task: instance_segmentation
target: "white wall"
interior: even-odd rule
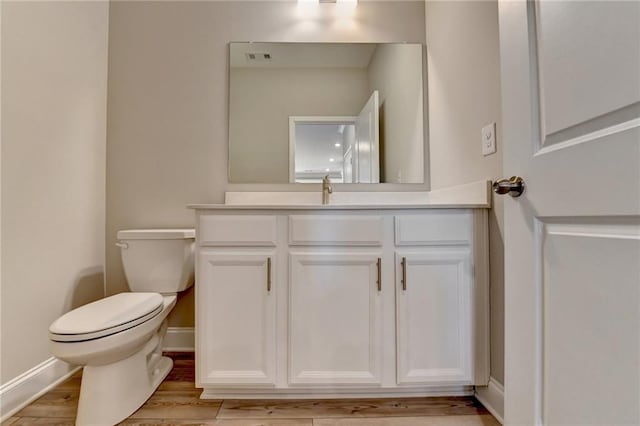
[[[5,382],[50,358],[48,328],[51,322],[71,308],[103,296],[104,292],[103,270],[104,260],[106,116],[108,20],[108,4],[104,2],[20,2],[2,1],[2,86],[1,205],[2,209],[1,260],[1,383]]]
[[[425,43],[424,1],[359,2],[354,18],[335,19],[336,4],[321,4],[317,15],[303,15],[295,2],[261,1],[161,2],[112,2],[110,8],[108,145],[107,154],[107,293],[116,293],[127,289],[117,248],[113,246],[116,230],[130,227],[194,226],[194,213],[185,207],[189,203],[223,202],[225,190],[265,190],[291,188],[284,185],[252,185],[229,184],[227,179],[228,65],[228,42],[233,41],[306,41],[407,42]],[[170,318],[171,325],[193,325],[193,289],[188,294],[182,297]],[[316,185],[307,185],[306,190],[320,190]]]
[[[433,189],[484,179],[494,179],[502,175],[500,76],[497,1],[427,1],[426,6],[429,124],[431,185]],[[503,232],[503,207],[501,198],[496,197],[490,215],[491,316],[491,375],[500,382],[504,383],[504,327]],[[497,153],[483,158],[481,150],[481,127],[492,122],[497,122]]]
[[[423,162],[425,145],[424,140],[423,84],[422,63],[422,45],[388,45],[382,44],[376,48],[368,68],[369,82],[369,93],[378,90],[380,95],[380,117],[381,129],[380,136],[383,162],[381,169],[381,180],[394,183],[410,183],[423,182],[425,169]]]
[[[230,87],[234,89],[230,102],[229,113],[233,118],[230,123],[230,181],[236,183],[284,183],[289,181],[289,116],[356,116],[368,98],[368,81],[365,69],[353,68],[262,68],[235,68],[230,71]]]

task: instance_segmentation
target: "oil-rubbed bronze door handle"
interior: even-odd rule
[[[524,191],[525,188],[524,181],[521,177],[517,176],[513,176],[509,179],[503,178],[498,180],[493,183],[493,189],[495,193],[500,195],[509,194],[510,196],[515,198],[520,196]]]
[[[382,288],[381,279],[381,258],[378,258],[377,261],[377,288],[378,292],[380,292]]]
[[[401,278],[402,287],[403,291],[406,291],[407,287],[407,280],[406,261],[406,257],[402,257],[401,263],[402,269],[402,280]]]
[[[271,259],[269,256],[267,259],[267,291],[270,292],[271,290],[271,283],[272,285],[271,278]]]

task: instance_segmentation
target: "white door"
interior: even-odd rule
[[[510,425],[640,425],[640,30],[640,2],[553,1],[531,2],[501,0],[499,8],[505,175],[522,175],[526,186],[522,197],[505,199],[505,422]]]
[[[403,250],[396,252],[397,351],[397,380],[399,384],[472,384],[473,380],[471,357],[471,269],[470,250],[466,248],[437,247],[414,250]]]
[[[356,120],[356,174],[358,183],[379,183],[380,179],[379,174],[379,95],[377,90],[375,90],[359,114]]]
[[[276,264],[276,259],[273,251],[254,252],[256,251],[234,252],[205,251],[201,252],[198,261],[197,333],[199,354],[197,358],[197,368],[198,386],[202,384],[275,384],[276,349],[275,340],[275,283],[277,278],[275,269],[270,266]]]
[[[343,183],[353,183],[353,150],[350,146],[344,155],[343,160]]]
[[[289,382],[293,384],[379,384],[381,380],[381,344],[382,330],[381,319],[382,297],[378,285],[381,253],[369,253],[345,251],[339,252],[334,250],[330,253],[294,253],[290,254],[289,345]]]

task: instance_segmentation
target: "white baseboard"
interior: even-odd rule
[[[42,363],[4,384],[0,388],[0,421],[4,421],[33,401],[75,373],[80,367],[70,365],[56,358],[52,357]]]
[[[194,352],[195,348],[195,329],[192,327],[169,327],[163,342],[163,351],[182,352]]]
[[[476,386],[475,396],[500,423],[504,425],[504,387],[491,376],[488,386]]]

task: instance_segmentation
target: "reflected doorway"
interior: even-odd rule
[[[355,143],[355,117],[291,117],[290,148],[290,183],[320,183],[325,175],[330,175],[331,181],[336,183],[353,182],[353,151]]]
[[[289,117],[289,182],[294,183],[320,183],[327,174],[335,183],[380,183],[378,94],[375,90],[358,116],[341,116]]]

